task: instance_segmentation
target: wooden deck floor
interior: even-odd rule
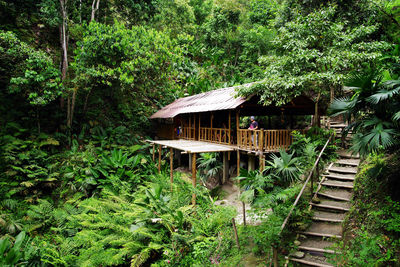
[[[197,153],[218,152],[226,152],[238,150],[236,146],[233,146],[218,144],[207,142],[191,140],[185,140],[179,139],[181,140],[147,140],[148,143],[164,146],[171,148],[177,149],[183,151],[187,153]]]

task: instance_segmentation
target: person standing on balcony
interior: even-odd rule
[[[247,129],[252,130],[258,130],[258,122],[256,121],[254,116],[251,116],[250,118],[251,122],[249,128]]]
[[[249,128],[247,129],[252,130],[256,130],[260,129],[258,127],[258,122],[256,121],[254,116],[251,116],[250,118],[251,122]],[[252,145],[253,146],[258,146],[258,133],[252,133],[251,139]],[[256,139],[256,142],[254,142],[254,135]]]

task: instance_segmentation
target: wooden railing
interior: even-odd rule
[[[199,140],[201,141],[212,142],[222,144],[232,144],[234,143],[233,136],[233,131],[226,128],[211,128],[201,127],[199,133]]]
[[[196,135],[195,129],[194,127],[184,126],[183,128],[182,126],[182,131],[179,136],[179,138],[183,139],[194,140]]]
[[[238,140],[237,144],[240,148],[249,150],[264,151],[270,152],[277,151],[280,149],[288,149],[292,142],[293,138],[290,134],[295,130],[258,130],[238,129]],[[304,134],[305,130],[296,130]]]

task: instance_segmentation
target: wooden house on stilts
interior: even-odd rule
[[[158,151],[159,169],[161,160],[161,148],[170,148],[171,183],[173,179],[173,150],[189,155],[193,186],[196,186],[196,157],[198,153],[211,152],[223,152],[223,182],[228,180],[229,164],[231,153],[235,153],[238,174],[242,155],[248,159],[248,169],[254,169],[258,158],[259,169],[263,169],[265,156],[268,153],[276,152],[282,149],[287,149],[292,142],[291,132],[294,130],[305,131],[298,126],[298,116],[314,115],[315,104],[311,99],[305,96],[294,97],[287,105],[277,106],[273,105],[265,106],[259,103],[260,98],[256,95],[246,98],[237,96],[237,86],[219,89],[199,94],[178,99],[155,113],[150,117],[153,121],[156,134],[155,140],[149,140],[153,145],[153,149],[158,144]],[[241,123],[246,116],[264,117],[264,123],[259,123],[259,129],[255,130],[248,129],[248,123],[242,128]],[[251,84],[245,84],[240,86],[251,86]],[[156,157],[153,152],[153,160]],[[192,202],[195,203],[195,195]]]

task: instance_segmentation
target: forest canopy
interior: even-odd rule
[[[178,174],[173,185],[169,183],[167,160],[171,154],[160,152],[160,174],[154,164],[151,155],[156,150],[142,141],[153,137],[154,129],[149,118],[155,111],[179,98],[230,86],[254,83],[249,87],[240,87],[237,93],[241,96],[258,95],[262,105],[282,105],[301,95],[306,95],[317,103],[316,110],[351,121],[345,131],[354,133],[352,150],[370,160],[366,165],[373,164],[388,172],[391,167],[381,162],[379,153],[393,153],[387,164],[396,163],[399,140],[400,0],[127,0],[0,0],[0,202],[0,265],[47,266],[161,266],[174,265],[185,266],[217,264],[237,265],[249,250],[240,251],[235,245],[231,221],[236,214],[232,208],[214,205],[214,195],[203,186],[193,188],[184,174]],[[243,243],[255,255],[262,257],[269,255],[271,247],[279,242],[279,228],[301,187],[297,184],[308,170],[331,132],[314,128],[316,135],[307,136],[294,133],[292,151],[279,153],[268,160],[266,172],[245,172],[241,184],[247,188],[246,198],[257,208],[267,206],[275,212],[258,228],[249,228]],[[369,239],[367,249],[374,249],[374,259],[385,256],[382,262],[392,263],[398,252],[391,249],[400,247],[399,243],[387,237],[398,237],[399,220],[397,198],[395,173],[383,178],[383,171],[373,176],[370,172],[363,179],[373,182],[357,190],[386,190],[387,198],[381,197],[387,211],[392,204],[394,212],[385,214],[384,234]],[[217,175],[221,168],[220,159],[214,153],[200,156],[200,170],[208,176]],[[293,225],[307,219],[305,210],[308,200],[299,203],[304,210],[294,212]],[[191,205],[191,194],[197,194],[197,207]],[[337,143],[328,147],[330,159]],[[357,247],[360,237],[351,244]],[[377,249],[377,240],[384,246]]]

